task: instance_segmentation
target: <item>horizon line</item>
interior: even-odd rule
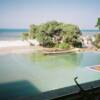
[[[14,30],[18,29],[25,30],[29,30],[29,28],[0,28],[0,30],[7,30],[5,29],[11,30],[16,29]],[[80,28],[80,30],[100,30],[98,29],[90,28],[86,29],[88,28]]]

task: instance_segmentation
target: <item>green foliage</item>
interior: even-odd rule
[[[75,47],[82,48],[82,44],[80,40],[75,40],[73,43],[74,48]]]
[[[98,48],[100,48],[100,33],[98,33],[95,37],[94,45]]]
[[[81,32],[77,26],[72,25],[68,24],[67,26],[66,24],[66,28],[64,25],[63,39],[62,38],[63,42],[67,43],[72,46],[75,47],[82,47],[82,43],[80,42],[80,38]]]
[[[44,46],[45,47],[53,47],[54,43],[53,45],[52,38],[51,37],[46,35],[47,34],[41,33],[37,33],[36,38],[40,43],[40,45]]]
[[[55,21],[51,21],[40,25],[31,25],[30,27],[29,34],[28,38],[32,39],[36,38],[40,43],[42,46],[47,47],[54,47],[58,45],[56,44],[60,44],[61,45],[60,47],[62,48],[67,48],[67,44],[74,47],[80,47],[81,45],[80,41],[79,43],[79,37],[80,39],[81,32],[78,26],[70,24],[66,24]],[[65,44],[65,47],[64,46]]]
[[[96,28],[97,26],[100,31],[100,19],[99,17],[96,25]]]
[[[38,26],[37,26],[33,24],[34,25],[30,25],[29,36],[30,39],[32,39],[36,38],[36,34],[38,30]]]
[[[22,40],[27,40],[29,36],[28,32],[24,32],[24,34],[23,32],[21,36]]]
[[[62,49],[68,49],[70,47],[69,44],[65,43],[61,43],[61,45],[60,43],[58,47]]]

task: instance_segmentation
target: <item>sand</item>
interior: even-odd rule
[[[28,41],[17,40],[13,40],[11,41],[0,41],[0,54],[4,54],[15,53],[27,53],[34,52],[35,50],[35,52],[40,50],[42,52],[52,52],[50,53],[54,52],[57,53],[58,52],[62,52],[60,53],[64,52],[65,52],[65,53],[69,51],[73,51],[74,49],[75,53],[77,50],[77,52],[92,51],[96,51],[100,52],[100,49],[92,48],[84,48],[78,49],[80,48],[74,48],[71,50],[63,50],[65,51],[54,48],[45,48],[38,46],[30,46],[30,42]]]
[[[7,47],[19,47],[26,46],[30,46],[29,42],[20,40],[14,40],[16,41],[12,40],[14,41],[0,41],[0,48]]]
[[[33,48],[35,47],[31,47],[29,43],[26,41],[18,40],[15,40],[11,41],[0,41],[0,54],[5,54],[18,53],[25,53],[34,52],[35,49]]]

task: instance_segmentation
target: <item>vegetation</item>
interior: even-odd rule
[[[63,48],[76,47],[82,47],[82,42],[81,44],[80,38],[81,32],[78,26],[70,24],[66,24],[55,21],[50,21],[52,22],[48,22],[40,25],[31,25],[30,28],[29,33],[27,35],[25,33],[22,35],[26,35],[24,37],[26,40],[26,37],[30,38],[31,39],[37,39],[39,42],[41,46],[48,47],[56,47],[61,48],[65,49]]]
[[[68,49],[70,47],[68,43],[61,43],[55,46],[56,47],[62,49]]]
[[[97,48],[100,48],[100,33],[98,33],[97,35],[96,33],[94,44]]]
[[[99,17],[96,25],[96,28],[97,26],[100,31],[100,19]]]
[[[95,47],[100,48],[100,33],[99,33],[95,35],[95,41],[93,42],[94,46],[97,46]],[[99,17],[97,21],[96,28],[97,26],[100,31],[100,18]]]
[[[28,32],[24,32],[21,37],[22,37],[22,40],[27,40],[29,35],[29,33]]]

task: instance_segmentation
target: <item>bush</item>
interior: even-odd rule
[[[22,37],[21,35],[22,40],[27,40],[29,35],[28,32],[26,32],[22,33]]]
[[[59,48],[63,49],[67,49],[70,48],[69,44],[65,43],[61,43],[60,45],[59,43]]]
[[[75,47],[82,48],[82,43],[80,41],[76,41],[74,42],[73,43],[74,48]]]
[[[31,39],[35,39],[36,37],[37,32],[38,30],[38,26],[33,24],[31,26],[30,24],[29,35],[30,40]]]
[[[78,26],[70,24],[66,24],[54,21],[50,21],[52,22],[48,22],[40,25],[31,25],[30,28],[29,34],[24,33],[23,36],[24,34],[23,38],[25,39],[29,38],[30,39],[34,39],[34,38],[38,40],[42,46],[47,47],[53,47],[57,46],[59,48],[68,48],[69,46],[69,45],[73,47],[81,47],[81,42],[77,41],[78,40],[79,40],[81,33],[81,32]],[[62,44],[59,44],[60,43]]]
[[[95,36],[95,40],[93,44],[98,48],[100,48],[100,33],[99,33]]]
[[[45,34],[38,33],[36,37],[37,37],[37,39],[40,43],[41,46],[46,47],[53,47],[54,45],[54,44],[50,36],[48,36]]]

